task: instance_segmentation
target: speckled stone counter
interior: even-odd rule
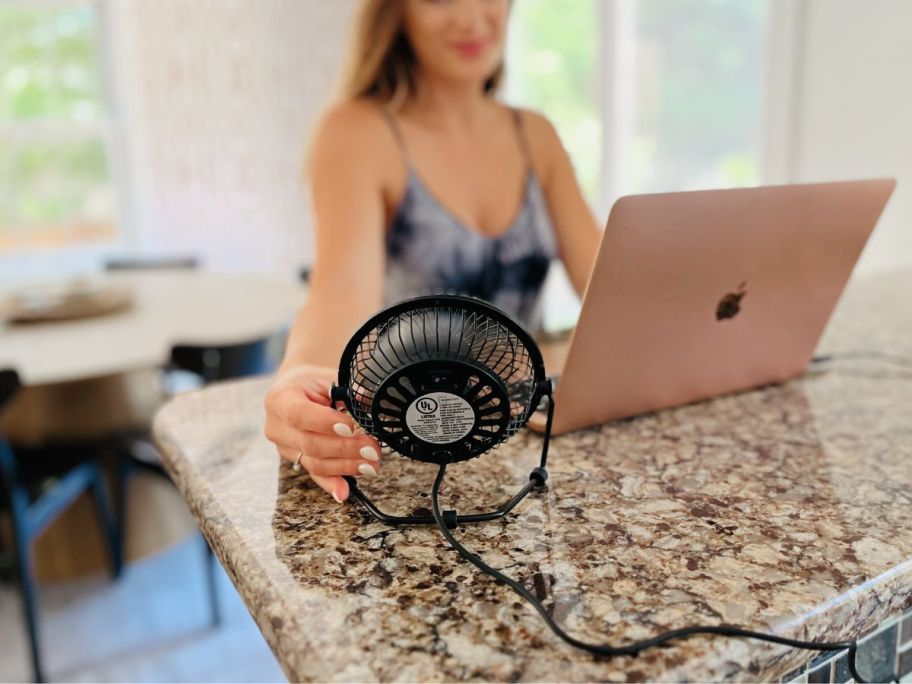
[[[846,358],[816,367],[797,381],[608,424],[556,438],[550,447],[548,491],[531,495],[506,520],[458,528],[459,539],[491,564],[532,586],[558,621],[575,636],[593,642],[618,644],[694,623],[730,623],[806,639],[837,640],[868,631],[912,605],[912,370],[869,358]],[[526,681],[775,680],[814,654],[753,641],[697,637],[632,658],[597,659],[558,640],[524,601],[459,559],[433,527],[396,530],[372,521],[356,503],[336,504],[304,473],[283,465],[262,431],[267,378],[222,385],[178,398],[158,413],[154,431],[172,474],[290,680],[389,681],[515,680]],[[912,271],[851,282],[819,346],[819,354],[874,349],[912,357]],[[442,495],[443,505],[466,513],[511,497],[537,462],[542,437],[526,431],[479,460],[450,468]],[[382,509],[402,513],[429,505],[428,494],[437,468],[392,455],[385,457],[379,477],[361,484]]]

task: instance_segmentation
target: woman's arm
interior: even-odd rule
[[[383,239],[385,215],[381,161],[389,156],[388,143],[379,115],[369,104],[354,102],[336,106],[325,115],[316,129],[312,152],[307,165],[315,224],[316,254],[307,301],[291,330],[281,370],[300,364],[313,364],[336,368],[342,351],[352,332],[382,305],[385,256]]]
[[[568,155],[553,125],[542,115],[530,110],[523,110],[522,115],[528,131],[534,159],[548,203],[558,242],[560,255],[573,286],[579,296],[583,297],[597,254],[601,238],[601,231],[581,191]]]
[[[342,476],[377,475],[380,467],[380,445],[376,439],[359,431],[351,417],[336,410],[329,399],[328,386],[337,379],[339,357],[352,332],[381,305],[385,253],[383,242],[385,216],[381,168],[391,153],[383,148],[384,137],[378,130],[379,115],[368,106],[352,103],[335,107],[320,121],[308,167],[316,226],[316,257],[308,299],[291,330],[281,368],[265,399],[266,418],[264,431],[283,459],[306,468],[314,482],[341,503],[350,495],[348,484]]]

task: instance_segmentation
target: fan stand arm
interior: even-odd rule
[[[530,474],[529,481],[509,500],[495,510],[487,513],[473,513],[460,516],[455,510],[445,510],[443,514],[447,527],[453,529],[460,523],[473,523],[491,521],[504,517],[514,508],[534,489],[542,489],[548,478],[546,464],[554,407],[552,396],[552,384],[550,379],[544,382],[542,397],[548,397],[546,427],[544,435],[540,463]],[[436,525],[433,515],[403,516],[389,515],[380,510],[359,488],[356,479],[352,476],[343,476],[349,485],[351,496],[365,507],[368,512],[379,521],[392,526],[409,525]]]
[[[495,520],[504,517],[524,499],[527,494],[538,486],[539,480],[531,475],[530,479],[520,491],[497,509],[491,512],[460,515],[454,510],[444,510],[444,518],[449,528],[455,528],[461,523],[475,523]],[[378,509],[368,497],[360,490],[354,477],[350,476],[344,476],[349,485],[351,496],[361,503],[369,513],[379,521],[392,526],[409,525],[436,525],[433,515],[403,516],[389,515]]]

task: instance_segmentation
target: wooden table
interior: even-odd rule
[[[128,285],[136,295],[134,305],[127,310],[106,316],[56,323],[11,326],[0,324],[0,367],[15,368],[25,386],[44,385],[160,367],[168,361],[171,349],[175,344],[222,345],[244,342],[270,335],[289,323],[305,300],[306,288],[302,283],[289,279],[209,273],[202,271],[161,271],[144,273],[113,273],[105,276],[110,282]]]
[[[173,345],[228,345],[271,336],[290,324],[306,298],[306,286],[297,279],[209,273],[204,271],[149,271],[98,275],[104,280],[129,287],[135,296],[131,308],[107,315],[76,320],[22,325],[0,324],[0,367],[17,370],[24,387],[4,416],[3,429],[8,436],[22,442],[40,441],[49,434],[65,437],[105,434],[114,428],[148,426],[161,401],[159,369],[168,362]],[[84,574],[105,566],[105,552],[89,500],[81,500],[50,528],[35,546],[39,579],[61,578]],[[131,490],[129,504],[135,514],[129,516],[127,559],[141,557],[185,536],[195,526],[177,494],[165,483],[142,477]],[[9,285],[0,292],[1,301],[13,291]]]

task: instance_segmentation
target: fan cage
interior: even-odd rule
[[[403,369],[427,361],[452,361],[471,366],[479,371],[469,376],[469,384],[485,383],[486,375],[500,381],[509,401],[509,414],[504,426],[491,426],[491,438],[483,449],[493,448],[523,427],[535,408],[531,401],[543,370],[540,355],[529,335],[505,315],[496,317],[490,312],[471,299],[468,307],[464,297],[453,303],[434,297],[423,303],[416,302],[387,317],[379,316],[371,319],[352,341],[356,343],[347,363],[349,410],[354,418],[367,432],[382,440],[382,422],[373,410],[375,397],[386,380]],[[481,401],[488,394],[499,394],[486,386],[478,396]]]

